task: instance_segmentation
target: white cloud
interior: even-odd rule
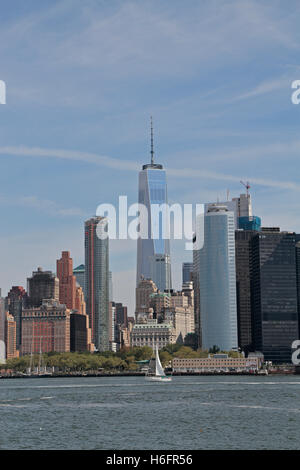
[[[292,75],[288,77],[284,76],[274,79],[265,80],[258,84],[251,90],[247,92],[238,95],[228,100],[228,102],[233,102],[240,101],[246,99],[255,97],[276,91],[276,90],[283,89],[289,90],[291,86],[292,79]]]
[[[55,215],[60,216],[82,216],[80,217],[89,216],[82,209],[75,207],[68,207],[70,208],[61,207],[60,205],[53,201],[45,199],[41,199],[35,196],[27,196],[11,197],[0,195],[0,204],[7,206],[17,206],[22,207],[33,208],[41,211],[47,214]]]
[[[11,155],[23,157],[54,158],[58,158],[85,162],[124,171],[137,171],[140,169],[138,164],[132,161],[103,156],[91,153],[57,149],[50,149],[6,146],[8,147],[0,147],[0,154],[5,155]],[[300,141],[272,144],[264,146],[242,149],[226,155],[226,151],[222,155],[222,159],[230,159],[235,155],[240,157],[264,155],[268,155],[276,153],[281,153],[282,155],[298,153],[300,150]],[[242,179],[248,179],[247,175],[238,176],[201,169],[187,168],[176,169],[168,168],[167,171],[168,175],[178,178],[190,178],[219,180],[226,181],[238,182]],[[251,177],[251,182],[257,185],[286,190],[300,191],[300,184],[290,181],[282,181],[263,178]]]

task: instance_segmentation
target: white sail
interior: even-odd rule
[[[161,364],[158,351],[158,349],[156,346],[156,376],[165,376],[164,370]]]

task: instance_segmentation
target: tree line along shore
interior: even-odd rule
[[[62,353],[52,352],[47,353],[21,356],[22,357],[8,359],[5,364],[0,366],[4,373],[12,372],[25,373],[31,368],[38,368],[42,365],[44,369],[49,369],[64,373],[97,371],[118,372],[126,371],[131,372],[138,372],[141,368],[141,364],[150,360],[153,354],[152,348],[146,346],[140,347],[124,348],[117,352],[98,352],[94,353],[86,352],[66,352]],[[187,346],[174,344],[164,347],[159,353],[160,359],[163,367],[171,367],[173,357],[180,358],[206,358],[211,353],[217,352],[216,350],[204,351],[199,349],[195,350]],[[239,357],[240,353],[233,351],[227,352],[230,357]]]

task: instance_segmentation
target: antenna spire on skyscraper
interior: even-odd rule
[[[151,153],[150,151],[151,155],[151,163],[153,166],[154,162],[154,153],[153,136],[153,123],[152,116],[150,116],[151,126]]]

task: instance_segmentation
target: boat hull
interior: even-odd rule
[[[151,376],[146,376],[146,380],[152,381],[163,382],[171,382],[172,380],[172,378],[171,377],[167,377]]]

